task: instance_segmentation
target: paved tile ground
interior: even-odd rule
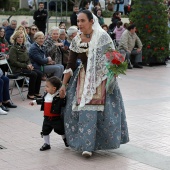
[[[170,63],[166,66],[146,67],[139,69],[128,70],[126,76],[121,76],[119,83],[124,100],[130,136],[130,142],[125,145],[121,145],[120,149],[105,151],[96,151],[90,159],[86,159],[81,156],[81,154],[69,148],[65,148],[65,147],[60,136],[59,136],[52,132],[51,139],[51,143],[52,149],[44,152],[40,152],[39,149],[43,143],[43,139],[39,135],[43,118],[38,106],[33,107],[29,106],[29,100],[22,101],[19,95],[15,96],[12,96],[13,101],[18,105],[18,109],[11,109],[8,115],[0,115],[0,145],[4,146],[7,149],[0,149],[0,170],[80,170],[78,169],[85,170],[133,170],[170,170],[170,75]],[[24,94],[26,97],[26,92]]]

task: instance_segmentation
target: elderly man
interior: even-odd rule
[[[11,36],[14,32],[17,26],[17,21],[16,20],[12,20],[10,24],[10,25],[5,28],[5,37],[9,44],[12,44],[10,42],[10,38]]]
[[[121,51],[126,53],[126,58],[128,62],[128,68],[131,69],[134,67],[135,68],[143,68],[139,63],[143,62],[142,61],[142,46],[143,46],[141,41],[135,32],[136,30],[136,26],[133,24],[128,27],[128,30],[125,30],[122,35],[119,43],[118,49],[121,53]],[[132,67],[131,62],[131,56],[135,57],[134,60],[134,64]]]
[[[5,29],[9,24],[7,20],[6,20],[2,22],[2,28],[4,28]]]

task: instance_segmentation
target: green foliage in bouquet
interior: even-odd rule
[[[134,0],[134,3],[133,10],[130,14],[129,18],[131,23],[135,24],[137,28],[137,32],[136,32],[140,38],[143,44],[143,47],[142,51],[143,55],[143,62],[145,63],[158,62],[164,62],[166,57],[169,56],[169,42],[170,38],[169,34],[167,10],[167,6],[163,4],[163,0]]]
[[[127,73],[125,73],[127,69],[128,65],[128,64],[125,60],[125,62],[120,63],[122,64],[116,65],[112,65],[108,63],[107,62],[106,66],[109,72],[109,74],[112,74],[113,76],[117,76],[121,74],[127,75],[125,74]]]

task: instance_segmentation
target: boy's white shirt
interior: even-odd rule
[[[58,90],[53,94],[47,93],[47,95],[45,97],[45,102],[51,103],[54,97],[59,95],[59,91]],[[37,104],[36,100],[31,101],[34,103],[32,104]]]

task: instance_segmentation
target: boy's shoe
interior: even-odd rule
[[[63,139],[63,140],[65,144],[66,147],[70,147],[69,146],[67,142],[66,138]]]
[[[83,151],[82,156],[86,157],[87,158],[91,157],[92,156],[92,152],[87,151]]]
[[[51,149],[50,145],[49,145],[45,143],[44,144],[40,149],[40,151],[43,151]]]

